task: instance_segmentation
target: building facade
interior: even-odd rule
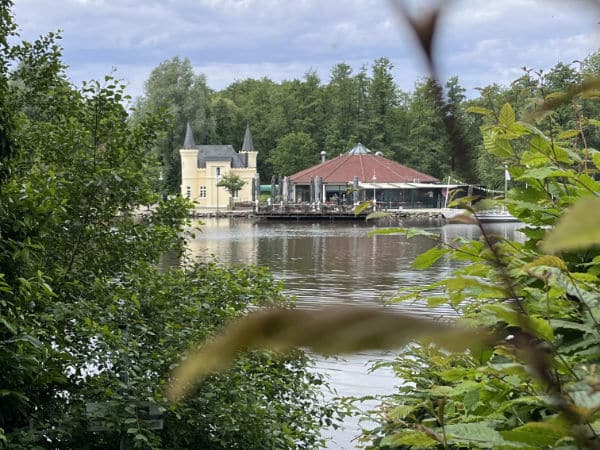
[[[234,202],[251,202],[253,198],[253,181],[257,176],[257,152],[254,148],[249,126],[247,125],[241,151],[237,153],[232,145],[196,145],[193,136],[193,132],[188,122],[183,147],[179,151],[181,158],[181,195],[195,202],[198,207],[211,208],[225,208],[229,203],[230,193],[223,187],[216,186],[223,176],[230,173],[236,173],[245,183],[241,190],[234,196]]]
[[[322,162],[290,176],[291,190],[290,200],[295,203],[320,203],[342,202],[346,204],[355,204],[361,201],[374,201],[389,208],[413,208],[418,207],[439,208],[444,202],[444,196],[448,189],[448,185],[439,185],[439,179],[385,158],[380,152],[374,153],[360,143],[344,154],[329,160],[323,158]]]

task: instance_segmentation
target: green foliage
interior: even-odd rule
[[[291,175],[315,164],[319,161],[319,156],[316,145],[312,138],[307,133],[301,132],[287,134],[277,141],[277,145],[271,153],[270,159],[274,173],[282,175]]]
[[[462,314],[458,322],[488,327],[498,333],[499,341],[466,354],[449,353],[432,344],[415,345],[389,364],[404,383],[397,393],[383,399],[383,405],[368,418],[379,423],[374,429],[364,431],[362,438],[370,448],[598,448],[598,398],[597,394],[598,378],[595,367],[598,362],[599,265],[597,198],[600,188],[596,179],[598,169],[587,164],[590,152],[583,146],[566,145],[562,141],[581,137],[580,132],[562,131],[556,126],[554,114],[546,115],[541,125],[552,134],[550,138],[537,126],[518,120],[514,110],[507,102],[495,116],[497,121],[482,126],[484,147],[508,164],[516,183],[503,204],[524,223],[525,242],[515,242],[493,235],[483,223],[473,222],[481,229],[481,239],[471,242],[462,238],[446,242],[435,236],[430,237],[438,244],[417,258],[413,267],[427,268],[442,256],[462,262],[450,277],[427,286],[400,290],[394,301],[420,300],[431,306],[447,303]],[[490,116],[488,110],[472,108],[471,112]],[[578,93],[572,99],[581,101]]]
[[[168,122],[167,132],[162,134],[160,138],[152,148],[152,152],[161,163],[164,181],[160,191],[175,194],[180,192],[181,175],[179,150],[183,143],[186,124],[190,123],[195,134],[196,143],[214,143],[208,139],[213,135],[215,120],[211,115],[210,109],[211,105],[210,91],[206,84],[206,76],[194,74],[192,65],[188,59],[176,56],[163,62],[153,70],[145,83],[145,91],[143,96],[137,99],[133,117],[134,121],[150,112],[160,112]],[[226,133],[228,109],[226,105],[221,104],[223,117],[219,119],[219,125],[223,133]],[[152,172],[153,177],[158,178],[158,173]]]
[[[110,76],[75,87],[66,81],[57,34],[49,34],[32,43],[3,44],[0,113],[0,125],[10,148],[0,156],[4,177],[0,186],[0,416],[0,446],[17,449],[48,448],[114,449],[126,443],[129,448],[314,448],[323,445],[318,433],[322,423],[334,419],[332,410],[324,406],[319,391],[324,381],[311,369],[308,356],[298,351],[283,359],[262,351],[243,358],[225,375],[212,377],[184,402],[173,404],[163,396],[172,368],[179,364],[188,346],[215,333],[217,329],[256,306],[289,306],[290,301],[264,268],[228,267],[183,260],[182,266],[160,271],[159,261],[165,254],[184,258],[190,202],[183,198],[160,200],[152,180],[157,165],[152,152],[167,124],[160,116],[139,110],[131,121],[122,103],[127,100],[121,83]],[[149,404],[157,407],[165,423],[162,430],[150,429],[139,408]],[[0,13],[3,37],[15,29],[5,1]],[[91,431],[92,424],[99,425],[105,431]]]
[[[217,186],[225,187],[229,193],[232,199],[235,195],[246,183],[240,176],[233,172],[229,172],[222,176]]]

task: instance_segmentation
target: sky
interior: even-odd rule
[[[61,30],[64,61],[68,66],[67,75],[77,85],[85,80],[100,79],[115,70],[115,76],[126,82],[128,93],[134,97],[144,94],[144,83],[152,70],[162,62],[175,56],[189,59],[197,73],[203,73],[211,89],[220,90],[237,80],[266,77],[278,82],[303,77],[308,70],[316,71],[324,84],[328,82],[332,66],[342,62],[349,64],[357,72],[363,65],[369,67],[377,57],[388,57],[392,63],[395,82],[404,91],[413,90],[416,81],[427,75],[423,58],[417,50],[415,38],[391,3],[398,0],[28,0],[16,0],[13,8],[21,39],[30,41],[47,32]],[[476,96],[476,89],[495,82],[506,85],[523,74],[522,68],[549,70],[558,62],[570,63],[582,59],[600,48],[600,1],[568,0],[456,0],[450,3],[446,6],[436,38],[435,47],[442,79],[457,75],[468,96]],[[413,15],[418,17],[426,6],[436,4],[435,0],[403,0]]]

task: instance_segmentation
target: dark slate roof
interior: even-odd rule
[[[231,168],[242,168],[246,167],[239,155],[231,145],[198,145],[194,147],[198,149],[198,168],[206,168],[206,161],[223,161],[231,164]]]
[[[241,151],[244,152],[251,151],[255,151],[250,130],[249,124],[247,124],[247,125]]]
[[[374,174],[378,183],[411,183],[417,180],[422,183],[432,183],[439,182],[436,178],[400,164],[382,156],[364,152],[365,146],[357,152],[352,153],[357,147],[345,154],[306,169],[290,176],[293,183],[308,183],[312,177],[318,176],[322,177],[325,183],[336,184],[345,184],[352,180],[357,175],[360,182],[370,183]]]
[[[191,126],[189,121],[188,120],[187,124],[185,137],[183,147],[185,149],[193,149],[196,147]]]

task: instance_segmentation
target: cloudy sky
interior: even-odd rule
[[[411,90],[416,79],[425,75],[423,61],[416,51],[414,38],[392,8],[389,0],[25,0],[16,0],[14,10],[22,39],[31,40],[48,31],[62,30],[65,63],[69,66],[68,74],[73,82],[101,78],[115,68],[117,76],[128,82],[128,91],[132,96],[142,95],[144,82],[153,68],[163,61],[174,56],[187,57],[199,73],[205,73],[210,88],[221,89],[236,80],[266,76],[276,81],[301,77],[309,70],[315,70],[324,82],[328,80],[331,67],[342,61],[357,69],[384,55],[393,62],[396,82],[402,89]],[[600,47],[600,8],[582,0],[455,0],[447,11],[436,40],[442,77],[457,75],[471,96],[474,88],[496,82],[507,84],[522,74],[521,68],[549,69],[559,61],[569,63],[583,58]],[[418,14],[426,3],[432,4],[432,0],[411,0],[413,14]]]

